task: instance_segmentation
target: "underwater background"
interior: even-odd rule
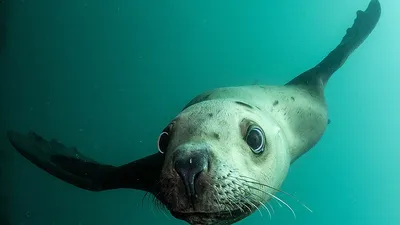
[[[156,144],[158,134],[192,97],[204,91],[218,87],[257,84],[283,84],[320,61],[337,45],[356,16],[356,10],[367,8],[368,0],[346,0],[324,1],[316,0],[254,1],[223,0],[215,1],[143,0],[133,1],[121,0],[107,1],[1,0],[0,5],[0,177],[1,219],[5,225],[75,225],[186,224],[155,207],[148,198],[142,202],[144,192],[131,190],[117,190],[95,193],[76,188],[55,178],[34,166],[14,151],[6,139],[6,130],[11,129],[23,132],[33,130],[47,138],[55,138],[69,146],[77,146],[82,153],[102,162],[117,165],[126,163],[157,151]],[[314,211],[311,213],[290,198],[281,196],[296,211],[296,219],[289,210],[272,202],[274,212],[271,220],[264,209],[262,216],[257,212],[236,224],[307,225],[400,224],[398,205],[400,198],[399,108],[400,34],[400,2],[395,0],[381,0],[382,8],[381,19],[373,32],[331,79],[326,90],[326,95],[331,123],[321,141],[310,151],[293,164],[282,189],[294,195]]]

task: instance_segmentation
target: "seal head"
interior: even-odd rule
[[[290,162],[290,155],[288,151],[286,137],[273,117],[249,104],[231,99],[215,99],[198,103],[190,106],[180,113],[164,130],[159,139],[159,150],[166,155],[160,178],[161,188],[158,197],[168,208],[175,217],[185,220],[192,224],[228,224],[247,216],[267,202],[279,187],[286,176]]]

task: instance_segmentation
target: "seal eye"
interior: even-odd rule
[[[263,132],[261,128],[256,126],[250,126],[247,132],[247,134],[245,138],[245,140],[250,147],[254,153],[258,154],[263,152],[264,150],[265,141],[265,137]]]
[[[168,146],[169,142],[169,136],[168,132],[164,131],[159,135],[158,142],[158,151],[162,154],[164,154]]]

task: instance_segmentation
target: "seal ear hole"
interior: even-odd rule
[[[164,131],[159,135],[158,142],[158,151],[162,154],[164,154],[168,146],[170,138],[169,135],[169,133],[165,131]]]
[[[246,143],[247,143],[253,152],[253,153],[258,154],[262,153],[264,151],[265,147],[265,136],[263,130],[258,126],[251,125],[253,126],[249,126],[245,138]]]

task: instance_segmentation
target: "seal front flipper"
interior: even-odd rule
[[[21,134],[10,130],[7,134],[9,141],[18,152],[35,165],[52,175],[64,181],[80,188],[92,191],[98,191],[121,188],[129,188],[147,191],[153,193],[163,164],[163,156],[160,154],[155,154],[121,166],[113,166],[99,163],[79,153],[77,149],[73,147],[68,147],[54,140],[48,141],[33,132],[26,134]]]
[[[346,35],[343,38],[339,45],[332,51],[317,65],[313,68],[301,74],[286,84],[287,85],[301,85],[313,89],[317,88],[317,91],[322,91],[332,74],[338,70],[344,63],[351,53],[360,46],[373,30],[378,22],[381,14],[381,6],[378,0],[371,0],[366,10],[365,11],[357,10],[357,16],[351,28],[347,29]]]

